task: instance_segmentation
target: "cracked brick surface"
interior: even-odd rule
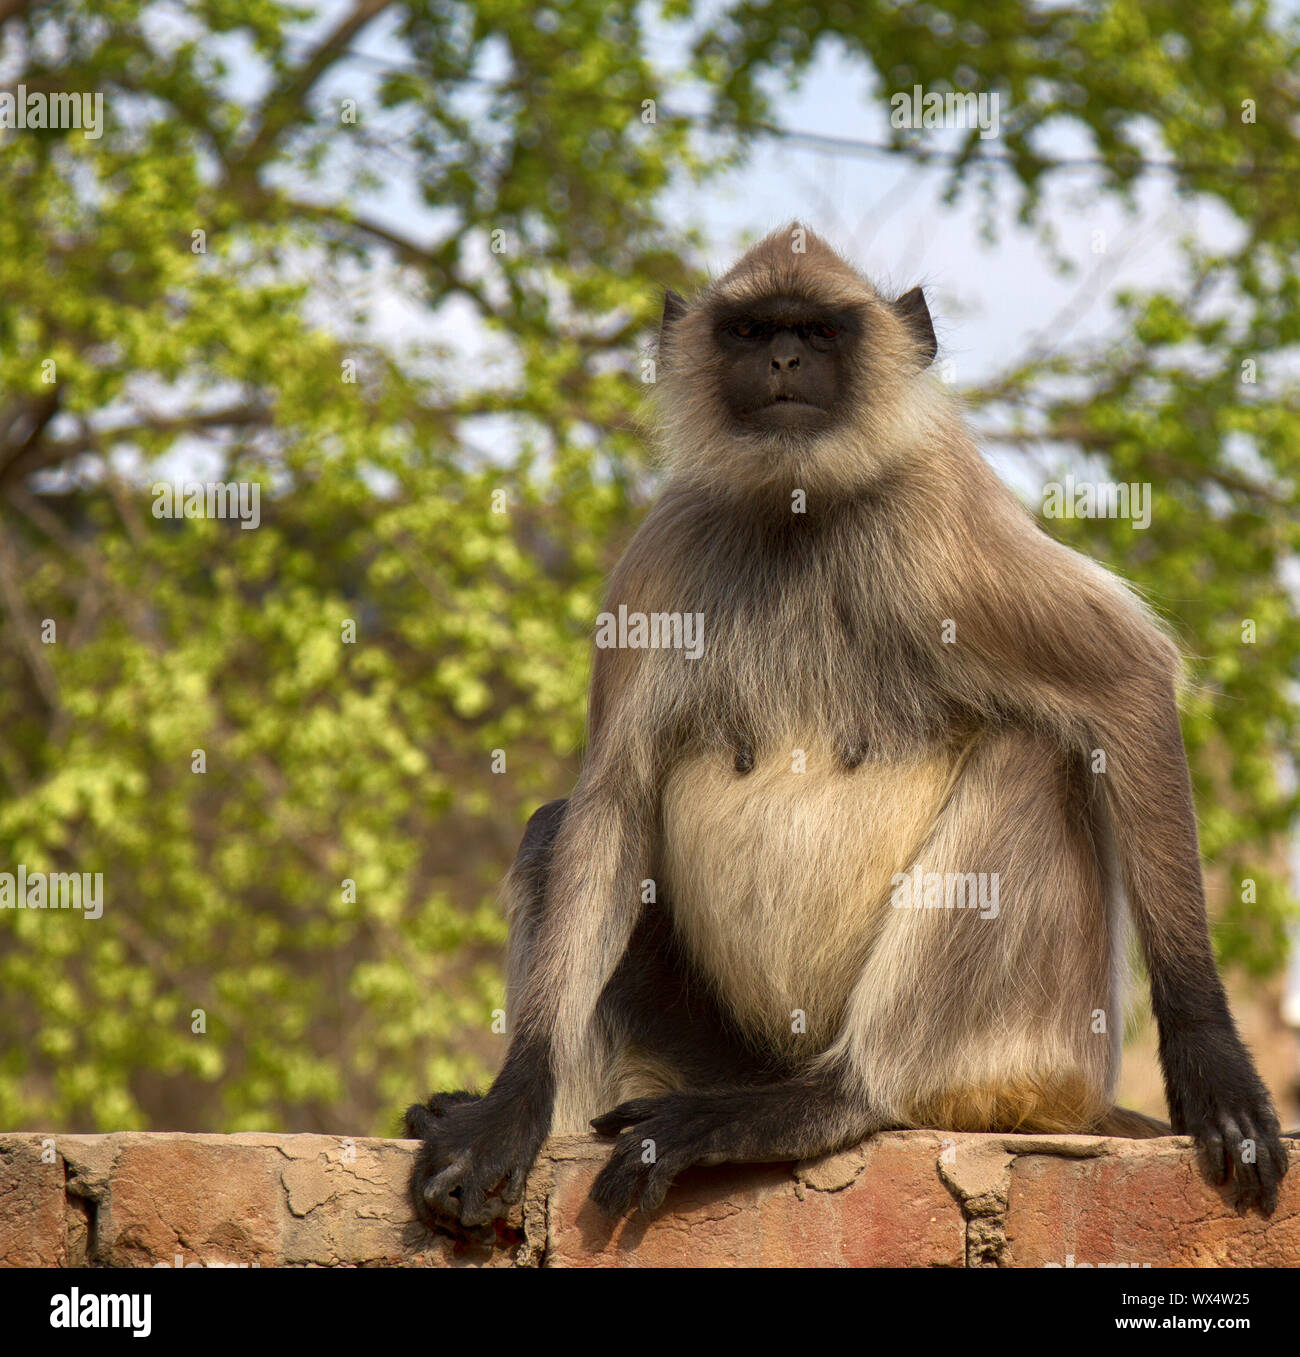
[[[852,1151],[807,1165],[724,1166],[689,1171],[672,1189],[662,1209],[649,1218],[610,1223],[587,1200],[588,1189],[609,1151],[588,1141],[565,1142],[557,1154],[545,1262],[554,1267],[689,1267],[962,1266],[965,1249],[963,1214],[935,1171],[938,1140],[930,1133],[906,1133],[897,1137],[882,1137]]]
[[[1161,1141],[1120,1144],[1115,1152],[1095,1159],[1067,1159],[1034,1153],[1016,1157],[1012,1165],[1006,1228],[1008,1263],[1013,1266],[1300,1267],[1300,1155],[1292,1151],[1290,1172],[1284,1182],[1278,1209],[1270,1219],[1255,1212],[1239,1216],[1220,1191],[1207,1184],[1190,1156],[1174,1139]]]
[[[588,1137],[550,1141],[529,1178],[523,1202],[491,1247],[426,1236],[412,1220],[404,1191],[416,1142],[316,1135],[239,1134],[0,1135],[0,1266],[157,1266],[785,1267],[1300,1266],[1300,1147],[1275,1217],[1239,1216],[1203,1177],[1185,1140],[1126,1141],[1076,1136],[951,1135],[916,1130],[881,1135],[847,1152],[804,1163],[697,1169],[684,1176],[655,1215],[610,1224],[586,1201],[609,1146]]]

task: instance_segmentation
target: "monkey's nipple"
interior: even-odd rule
[[[852,771],[859,767],[865,760],[869,752],[869,746],[865,740],[861,740],[847,747],[843,755],[843,766],[848,771]]]

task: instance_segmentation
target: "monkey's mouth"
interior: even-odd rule
[[[761,422],[768,424],[797,426],[816,424],[825,418],[826,412],[823,407],[789,393],[779,393],[753,412]]]

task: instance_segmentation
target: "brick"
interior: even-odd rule
[[[1238,1215],[1201,1175],[1186,1140],[1126,1141],[1090,1137],[941,1135],[919,1131],[882,1134],[847,1152],[804,1163],[697,1169],[685,1175],[653,1218],[608,1222],[586,1201],[590,1185],[609,1153],[609,1144],[585,1137],[550,1141],[528,1179],[524,1203],[489,1247],[427,1236],[412,1216],[405,1188],[417,1142],[325,1136],[130,1134],[55,1137],[53,1162],[43,1162],[41,1135],[0,1135],[0,1266],[121,1266],[184,1265],[483,1267],[923,1267],[1075,1265],[1300,1267],[1300,1146],[1275,1216]]]
[[[12,1267],[54,1267],[68,1265],[68,1228],[64,1165],[56,1150],[52,1162],[42,1162],[45,1156],[40,1136],[0,1136],[0,1260]]]
[[[278,1168],[286,1214],[283,1221],[281,1262],[290,1266],[510,1266],[510,1252],[462,1244],[445,1237],[429,1238],[415,1220],[407,1198],[407,1183],[417,1142],[362,1138],[344,1141],[332,1136],[299,1135],[277,1138],[282,1160]]]
[[[1300,1151],[1291,1151],[1291,1169],[1284,1182],[1277,1212],[1268,1220],[1255,1211],[1239,1216],[1221,1191],[1206,1180],[1185,1141],[1165,1139],[1145,1142],[1114,1142],[1114,1152],[1088,1160],[1023,1154],[1013,1161],[1006,1231],[1008,1246],[1004,1264],[1026,1268],[1054,1264],[1079,1266],[1228,1267],[1300,1267]]]
[[[681,1178],[654,1216],[610,1223],[586,1198],[608,1150],[579,1149],[556,1159],[550,1202],[546,1265],[560,1267],[771,1267],[962,1266],[965,1250],[965,1228],[961,1209],[940,1180],[936,1167],[937,1140],[880,1139],[851,1157],[835,1156],[850,1168],[839,1183],[833,1174],[819,1178],[816,1165],[797,1174],[793,1165],[731,1166],[692,1170]]]
[[[96,1261],[111,1266],[149,1267],[161,1262],[172,1266],[176,1257],[204,1265],[274,1265],[281,1256],[282,1219],[279,1153],[272,1145],[240,1144],[234,1136],[124,1136],[107,1195],[98,1205]]]

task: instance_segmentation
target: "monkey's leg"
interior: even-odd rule
[[[855,1077],[900,1124],[966,1131],[1087,1132],[1110,1110],[1124,1022],[1120,964],[1124,934],[1113,880],[1094,840],[1082,771],[1048,741],[1013,731],[983,736],[939,821],[892,891],[832,1053],[847,1062]]]
[[[417,1214],[427,1225],[454,1223],[476,1228],[502,1215],[522,1189],[524,1177],[546,1133],[583,1132],[593,1114],[635,1094],[694,1085],[740,1085],[772,1079],[776,1072],[744,1042],[708,989],[675,947],[664,908],[648,909],[634,931],[623,959],[602,993],[592,1030],[592,1053],[582,1068],[565,1070],[557,1080],[528,1047],[521,1052],[512,1047],[492,1093],[504,1086],[517,1101],[489,1120],[484,1117],[484,1100],[466,1092],[439,1093],[406,1112],[406,1135],[426,1140],[413,1171],[411,1188]],[[505,888],[509,925],[507,968],[508,1009],[526,990],[539,932],[547,907],[547,883],[552,851],[568,803],[561,800],[544,805],[530,820]],[[476,1140],[485,1123],[494,1127],[495,1152],[467,1186],[468,1162],[482,1151]],[[536,1091],[539,1087],[553,1099],[554,1109],[542,1122]]]
[[[1104,780],[1108,816],[1146,959],[1171,1123],[1175,1132],[1195,1137],[1213,1181],[1229,1188],[1239,1210],[1254,1206],[1271,1215],[1289,1164],[1273,1102],[1235,1025],[1213,955],[1207,924],[1193,804],[1174,695],[1162,692],[1138,731],[1109,733],[1099,723],[1101,747],[1123,751]]]
[[[748,1042],[719,1002],[707,980],[695,969],[674,936],[668,912],[661,903],[645,911],[631,939],[626,956],[604,991],[596,1014],[610,1053],[607,1078],[602,1082],[594,1104],[588,1101],[569,1130],[585,1132],[593,1116],[632,1098],[693,1088],[725,1088],[772,1083],[793,1071]]]
[[[962,1130],[1086,1130],[1107,1109],[1121,1019],[1113,961],[1116,938],[1106,905],[1103,872],[1081,810],[1078,785],[1053,747],[1015,734],[982,741],[914,867],[922,884],[913,900],[878,902],[867,959],[846,1003],[838,1040],[801,1076],[768,1088],[673,1094],[616,1108],[594,1123],[602,1133],[625,1131],[592,1194],[610,1213],[657,1205],[675,1175],[691,1164],[776,1161],[832,1152],[882,1128],[925,1125]],[[963,890],[962,905],[944,900],[950,879]],[[928,899],[924,886],[938,880],[938,897]]]

